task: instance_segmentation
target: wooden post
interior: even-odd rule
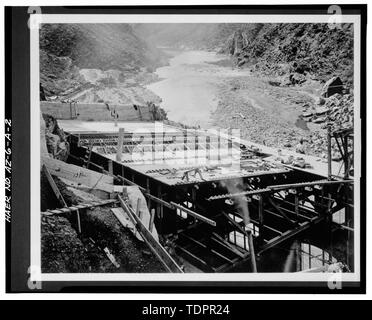
[[[135,213],[135,214],[139,219],[140,221],[141,219],[141,211],[139,210],[141,202],[141,200],[139,197],[137,200],[137,207]],[[137,230],[136,230],[134,235],[137,236]]]
[[[194,149],[195,153],[195,157],[197,160],[198,156],[199,151],[198,153],[199,145],[199,139],[198,135],[195,135],[195,151]]]
[[[147,193],[151,193],[150,190],[150,182],[148,177],[146,180],[146,189]],[[152,199],[148,198],[147,203],[148,208],[150,209],[151,207],[151,200]]]
[[[69,212],[71,212],[66,203],[64,199],[62,194],[60,193],[59,189],[51,175],[45,164],[43,164],[42,169],[46,176],[49,183],[57,198],[63,207],[69,209]],[[75,211],[77,211],[77,220],[78,232],[81,233],[81,225],[79,209]]]
[[[108,160],[108,171],[112,176],[113,174],[113,161],[112,160]]]
[[[331,128],[330,124],[328,124],[327,129],[327,142],[328,160],[328,180],[331,180],[332,178],[332,158],[331,141]]]
[[[73,119],[72,108],[72,102],[69,103],[70,107],[70,119]]]
[[[249,232],[248,237],[249,250],[251,259],[252,271],[252,272],[257,273],[257,269],[255,253],[253,241],[253,237],[252,232],[253,231]]]
[[[265,232],[264,231],[264,220],[263,199],[263,195],[260,195],[259,197],[258,206],[259,204],[258,210],[259,208],[259,235],[260,243],[261,245],[264,239]],[[249,203],[248,201],[247,205],[248,207],[248,203]]]
[[[347,135],[345,135],[343,140],[344,148],[343,146],[344,152],[344,179],[348,179],[349,177],[349,160],[348,143],[348,139]]]
[[[82,232],[81,227],[80,213],[78,209],[77,211],[77,218],[78,232],[80,233]]]
[[[56,197],[60,203],[63,207],[67,207],[67,205],[62,195],[59,190],[59,189],[51,175],[48,169],[45,164],[43,164],[42,169],[45,174],[50,185]]]
[[[297,220],[298,222],[299,210],[299,198],[297,193],[296,191],[295,198],[295,212]]]
[[[139,115],[140,122],[141,120],[142,122],[143,118],[141,110],[141,106],[139,105],[137,106]]]
[[[124,138],[124,128],[119,128],[118,144],[117,147],[116,161],[119,162],[121,162],[122,156],[123,136]]]
[[[149,231],[152,232],[154,223],[155,213],[155,209],[151,209],[150,217],[149,226]]]
[[[141,219],[140,215],[141,215],[140,207],[141,203],[141,198],[138,198],[137,201],[136,215]]]

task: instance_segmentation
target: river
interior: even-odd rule
[[[161,107],[167,111],[169,119],[174,121],[193,126],[200,126],[204,128],[208,128],[212,126],[210,113],[216,109],[218,102],[217,96],[218,92],[218,88],[222,80],[229,76],[249,74],[247,70],[243,71],[213,64],[215,62],[229,58],[226,56],[217,54],[213,52],[199,51],[166,51],[174,57],[170,59],[169,65],[157,69],[156,73],[161,79],[159,82],[153,83],[146,87],[162,98]]]
[[[280,96],[284,98],[288,95],[298,95],[298,91],[291,88],[275,88],[267,84],[269,79],[253,77],[248,68],[234,68],[223,63],[215,64],[224,60],[229,60],[228,56],[206,51],[186,51],[164,50],[172,56],[168,66],[158,68],[155,72],[159,77],[160,81],[147,85],[147,89],[153,92],[162,99],[160,106],[167,111],[168,119],[188,125],[209,128],[214,125],[211,119],[211,114],[217,107],[219,100],[218,94],[221,90],[221,85],[227,80],[244,77],[248,89],[235,91],[237,98],[241,98],[248,104],[257,109],[263,110],[270,114],[274,114],[285,121],[289,121],[295,126],[307,130],[306,123],[300,119],[301,109],[276,97]]]

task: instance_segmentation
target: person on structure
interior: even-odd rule
[[[304,140],[301,138],[299,142],[296,146],[296,152],[301,154],[305,154],[305,149]]]

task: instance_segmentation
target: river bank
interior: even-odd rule
[[[301,138],[305,140],[305,150],[307,154],[325,157],[326,145],[326,135],[324,124],[305,121],[302,115],[306,106],[315,106],[319,97],[322,86],[319,82],[310,80],[303,84],[292,86],[281,86],[276,84],[275,78],[264,76],[247,68],[235,68],[229,61],[229,56],[203,51],[172,51],[166,52],[173,56],[167,66],[156,69],[155,73],[161,80],[145,86],[161,98],[160,106],[166,110],[169,120],[191,126],[199,126],[203,128],[225,128],[240,129],[242,138],[272,147],[279,148],[295,149]]]

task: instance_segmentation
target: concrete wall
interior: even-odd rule
[[[70,103],[53,102],[45,101],[40,101],[40,107],[42,112],[51,115],[57,119],[68,119],[91,120],[115,120],[111,115],[111,111],[108,110],[106,105],[102,103],[90,104],[84,104],[80,103],[76,104],[77,108],[75,108],[74,103],[70,109]],[[153,115],[148,106],[139,106],[137,111],[132,105],[110,105],[110,110],[116,109],[118,116],[118,120],[133,121],[149,121],[153,120]],[[78,113],[77,117],[74,116]]]

